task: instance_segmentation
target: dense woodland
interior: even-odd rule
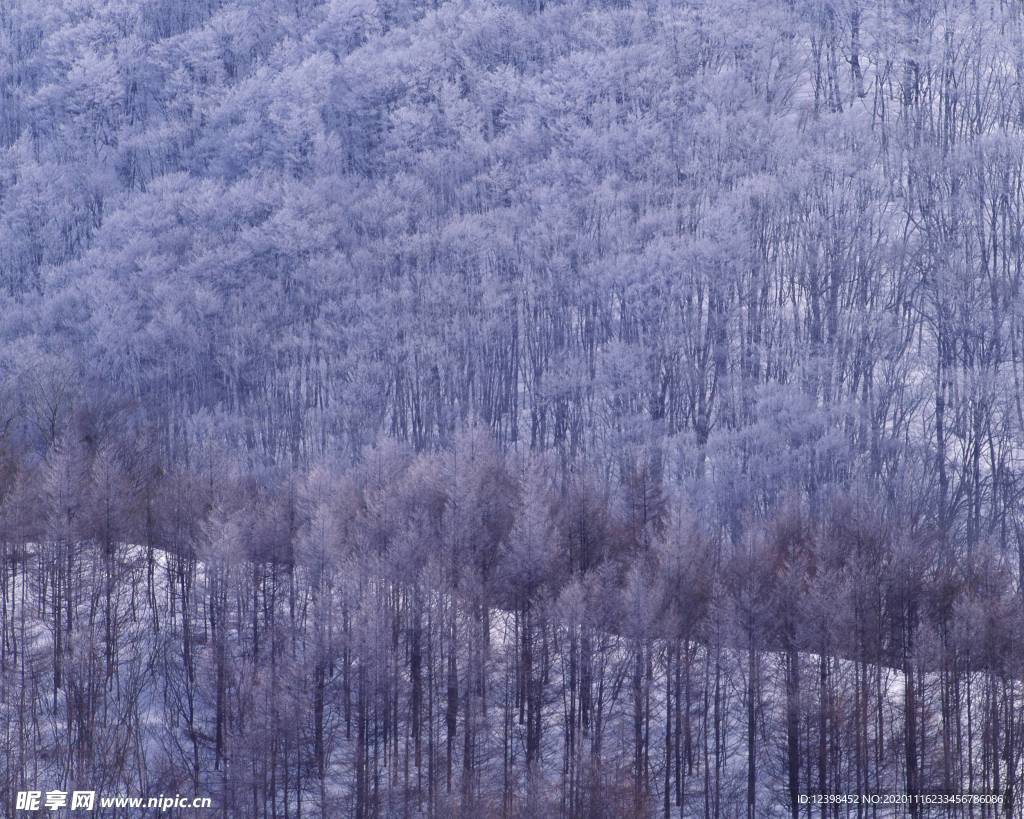
[[[0,0],[0,814],[13,816],[16,791],[32,788],[210,796],[222,817],[684,817],[1024,815],[1024,12],[1020,0],[434,0]],[[996,793],[1003,804],[942,809],[800,806],[801,793]]]

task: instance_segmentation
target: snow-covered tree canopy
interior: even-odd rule
[[[797,816],[802,793],[998,793],[1009,815],[1021,815],[1024,648],[1024,5],[1004,0],[0,0],[0,815],[13,814],[18,789],[97,783],[113,791],[213,793],[223,816]]]

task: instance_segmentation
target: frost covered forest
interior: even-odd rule
[[[1024,5],[1018,0],[288,0],[0,0],[0,815],[15,816],[15,793],[28,789],[209,796],[221,817],[517,817],[1024,816]],[[801,807],[800,794],[966,792],[1000,795],[1002,806]]]

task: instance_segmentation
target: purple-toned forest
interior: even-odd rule
[[[1024,816],[1024,4],[1009,0],[0,0],[0,817],[26,817],[24,791],[209,797],[209,810],[95,808],[91,816],[251,819],[605,819]]]

